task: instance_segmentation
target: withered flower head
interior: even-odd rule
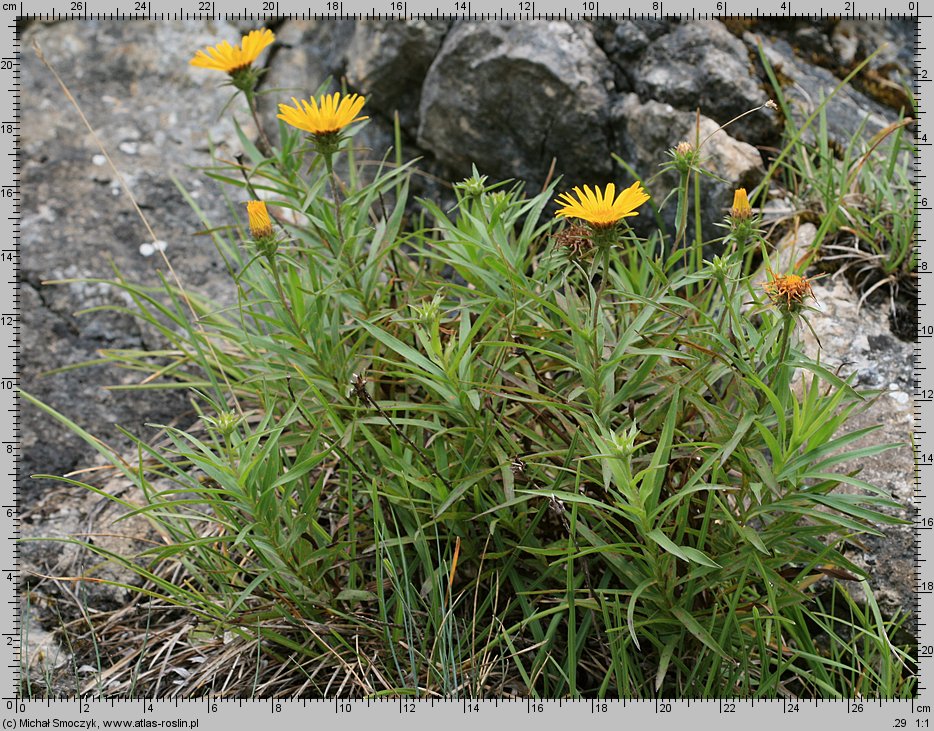
[[[770,280],[763,284],[764,289],[773,303],[780,309],[787,312],[795,312],[801,308],[806,297],[814,297],[809,278],[796,274],[772,275]]]
[[[565,248],[569,256],[576,259],[584,258],[593,250],[594,246],[592,232],[586,227],[581,225],[573,224],[554,235],[555,245]]]

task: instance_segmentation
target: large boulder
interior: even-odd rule
[[[697,110],[721,125],[727,123],[744,112],[760,106],[769,98],[748,59],[746,49],[742,41],[731,34],[722,23],[715,19],[680,25],[648,45],[640,55],[632,73],[634,89],[642,99],[667,103],[680,110],[691,112]],[[780,132],[779,119],[774,115],[754,113],[735,121],[728,129],[729,135],[743,141],[758,145],[775,142]]]
[[[451,22],[439,19],[417,19],[409,21],[389,20],[358,20],[347,51],[347,81],[367,96],[368,103],[388,118],[397,112],[403,128],[414,132],[418,129],[421,98],[426,76],[437,55]]]
[[[518,178],[529,182],[534,189],[547,180],[553,159],[557,159],[555,170],[568,184],[608,180],[612,172],[607,122],[613,81],[609,63],[586,24],[560,21],[485,22],[463,21],[456,24],[445,40],[427,75],[422,92],[418,142],[448,166],[454,178],[469,176],[472,164],[495,178]]]
[[[701,199],[702,221],[706,230],[713,230],[713,224],[722,221],[730,206],[735,188],[741,186],[751,189],[762,179],[764,172],[761,156],[754,147],[731,137],[714,121],[705,116],[698,118],[696,114],[677,110],[669,104],[656,101],[642,101],[637,94],[628,94],[615,103],[611,112],[611,120],[619,142],[619,153],[643,178],[648,191],[653,197],[656,206],[660,206],[679,181],[679,173],[670,169],[657,176],[658,166],[671,159],[664,152],[683,141],[696,145],[699,139],[701,146],[701,165],[714,175],[701,178]],[[668,232],[672,234],[676,231],[676,201],[673,197],[662,206],[661,215]],[[645,228],[650,223],[646,217],[635,225]],[[765,109],[758,114],[771,114]],[[693,202],[693,186],[689,198]]]

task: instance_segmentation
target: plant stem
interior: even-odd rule
[[[270,157],[272,154],[272,145],[259,118],[255,97],[255,91],[250,90],[244,92],[248,105],[259,134],[260,138],[257,146],[261,154],[265,157]]]
[[[280,300],[288,313],[297,334],[302,340],[306,342],[301,328],[286,296],[283,288],[277,263],[274,255],[266,257],[272,271],[276,287]]]
[[[344,248],[344,238],[342,228],[340,209],[340,203],[338,195],[338,187],[335,173],[333,167],[332,156],[325,153],[324,157],[334,203],[335,211],[335,216],[341,252]]]
[[[780,381],[784,380],[785,370],[785,361],[789,347],[791,334],[795,326],[795,322],[793,314],[789,312],[784,314],[782,325],[782,330],[779,349],[779,355],[776,367],[776,373],[772,383],[777,387],[780,385]]]
[[[700,270],[703,262],[703,237],[701,207],[700,185],[700,176],[694,175],[694,194],[695,232],[693,250],[694,257],[693,268],[695,272]],[[701,283],[695,283],[695,288],[698,293],[701,289]]]

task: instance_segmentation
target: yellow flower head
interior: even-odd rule
[[[788,311],[795,311],[800,308],[805,298],[809,296],[813,298],[814,296],[809,279],[796,274],[771,276],[770,280],[764,283],[763,287],[773,303],[781,309]]]
[[[650,198],[638,181],[615,197],[615,186],[610,182],[603,193],[597,186],[593,191],[585,184],[583,192],[577,186],[573,190],[577,200],[569,193],[563,193],[554,201],[564,207],[556,212],[557,216],[578,218],[587,222],[596,228],[611,228],[623,218],[638,215],[637,209]]]
[[[330,95],[324,95],[316,99],[312,97],[308,101],[292,98],[293,106],[280,104],[278,117],[290,125],[314,135],[327,135],[338,132],[351,123],[368,119],[366,116],[357,117],[365,102],[365,97],[355,94],[343,97],[337,92]]]
[[[752,217],[753,213],[751,208],[745,188],[739,188],[734,193],[733,204],[730,213],[731,217],[735,220],[747,220]]]
[[[249,222],[249,226],[252,238],[258,241],[269,238],[274,234],[271,220],[267,210],[265,202],[253,200],[246,203]]]
[[[197,67],[220,70],[231,75],[250,66],[264,49],[275,41],[275,37],[272,31],[268,29],[250,31],[248,35],[242,37],[241,46],[232,46],[229,42],[224,41],[214,47],[209,47],[204,50],[199,50],[191,60],[190,64]]]

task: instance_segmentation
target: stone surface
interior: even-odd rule
[[[195,50],[223,39],[238,41],[240,32],[228,23],[151,21],[35,24],[24,33],[22,73],[22,194],[21,255],[23,359],[22,387],[115,446],[128,445],[114,424],[145,434],[147,421],[166,422],[188,409],[184,396],[163,391],[145,395],[105,391],[102,386],[133,381],[133,374],[97,367],[42,377],[45,371],[98,358],[99,348],[156,347],[131,317],[110,313],[75,314],[87,307],[128,304],[117,288],[91,283],[45,285],[46,280],[114,277],[111,261],[129,280],[155,284],[166,267],[160,254],[144,255],[152,239],[98,145],[29,45],[36,41],[78,101],[153,228],[184,285],[222,303],[231,299],[226,270],[209,237],[195,235],[203,226],[172,182],[174,175],[210,217],[229,218],[219,189],[195,167],[209,165],[209,139],[228,155],[240,147],[229,115],[217,117],[232,92],[221,84],[225,75],[187,65]],[[88,449],[80,440],[32,407],[23,407],[22,474],[62,473],[87,463]],[[235,102],[232,112],[249,132],[249,113]],[[21,485],[28,494],[39,485],[28,478]]]
[[[389,119],[398,111],[401,124],[407,130],[417,130],[419,121],[419,108],[426,75],[439,50],[451,23],[446,20],[418,19],[404,22],[393,20],[362,20],[357,22],[347,50],[347,79],[350,84],[367,96],[368,103]]]
[[[912,521],[914,517],[912,502],[913,493],[914,461],[911,445],[913,427],[912,344],[895,338],[890,331],[886,312],[872,306],[856,307],[857,297],[846,282],[839,278],[813,282],[816,312],[807,317],[819,339],[819,345],[810,331],[804,334],[805,350],[815,357],[819,351],[823,365],[845,377],[855,373],[857,388],[882,392],[867,407],[847,420],[847,431],[876,426],[880,428],[848,446],[848,451],[881,444],[899,445],[882,453],[849,461],[838,469],[859,470],[858,477],[884,490],[902,508],[887,512],[900,519]],[[916,579],[912,557],[914,549],[914,525],[881,525],[883,537],[866,536],[850,546],[848,557],[866,570],[872,578],[870,583],[884,613],[890,617],[897,611],[912,614]],[[849,486],[841,486],[840,491],[856,491]],[[859,586],[848,587],[858,594]],[[914,628],[917,617],[908,624]]]
[[[641,99],[650,99],[669,104],[681,111],[693,112],[699,108],[703,115],[722,125],[744,112],[760,106],[769,99],[748,59],[743,42],[734,36],[716,19],[677,26],[647,46],[633,69],[634,89]],[[754,144],[772,144],[778,139],[780,132],[779,121],[776,114],[759,112],[739,119],[728,128],[728,134],[740,140]]]
[[[474,163],[481,173],[497,178],[515,177],[527,181],[532,189],[540,186],[548,177],[553,158],[557,160],[555,170],[567,187],[584,182],[605,181],[612,172],[607,124],[612,73],[606,57],[601,53],[587,24],[558,21],[486,22],[460,21],[447,36],[426,77],[421,100],[418,143],[444,161],[455,179],[467,177]]]
[[[620,156],[645,177],[647,189],[653,197],[655,206],[661,206],[667,195],[678,183],[678,173],[672,170],[655,176],[658,166],[668,158],[658,152],[674,147],[684,139],[692,143],[697,139],[697,119],[694,113],[677,111],[671,105],[655,101],[644,102],[635,94],[628,94],[615,104],[611,112],[612,123],[620,144]],[[714,222],[721,222],[731,204],[734,189],[740,185],[751,189],[762,179],[764,172],[761,158],[756,149],[717,130],[719,125],[705,116],[700,117],[699,138],[702,142],[702,166],[717,177],[704,177],[701,186],[702,221],[710,228]],[[673,233],[676,229],[676,200],[672,198],[664,203],[661,213],[668,231]],[[635,225],[655,225],[647,219]]]
[[[819,107],[825,99],[830,99],[825,105],[828,133],[836,143],[846,145],[858,132],[867,139],[897,119],[896,112],[869,98],[851,86],[845,85],[833,95],[834,90],[840,83],[840,79],[827,69],[802,61],[788,42],[780,38],[772,38],[759,34],[746,33],[743,38],[752,51],[761,46],[766,57],[778,76],[795,124],[800,127]],[[806,132],[806,139],[813,139],[817,128],[816,120]]]

